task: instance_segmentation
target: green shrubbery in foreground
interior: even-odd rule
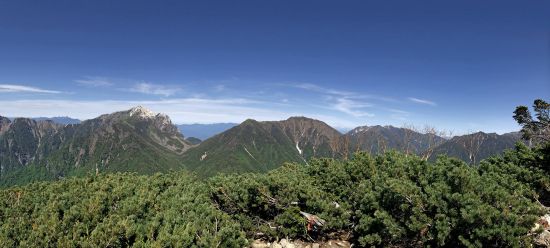
[[[320,159],[310,161],[308,165],[288,164],[267,174],[248,174],[217,176],[204,182],[182,172],[149,176],[138,176],[134,174],[111,174],[32,184],[0,191],[0,247],[107,247],[131,246],[144,247],[244,247],[249,239],[261,237],[271,239],[286,237],[293,238],[345,238],[359,246],[395,246],[410,247],[441,246],[454,247],[458,246],[521,247],[529,244],[529,231],[538,217],[544,213],[538,201],[546,202],[550,185],[548,173],[549,147],[533,149],[519,144],[516,150],[484,161],[476,168],[458,160],[442,157],[432,164],[416,157],[392,152],[375,157],[360,152],[351,160],[343,161]],[[306,233],[306,223],[299,211],[315,214],[327,221],[320,234]]]

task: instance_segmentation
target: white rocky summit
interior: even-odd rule
[[[144,118],[152,118],[156,116],[156,114],[150,110],[141,106],[137,106],[131,109],[130,110],[130,116],[138,116]]]
[[[166,132],[179,132],[177,128],[173,125],[169,116],[163,113],[156,113],[142,106],[137,106],[132,108],[127,112],[130,117],[138,118],[138,119],[147,121],[151,121],[156,128],[161,131]]]
[[[368,131],[371,128],[368,126],[360,126],[362,127],[358,127],[353,130],[353,132],[354,134],[361,133]]]

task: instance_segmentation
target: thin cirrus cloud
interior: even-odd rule
[[[124,89],[120,89],[120,90],[153,95],[161,95],[166,97],[171,96],[177,93],[181,89],[178,87],[170,87],[166,86],[143,81],[138,81],[126,79],[111,79],[103,77],[92,77],[88,76],[81,79],[75,80],[73,81],[79,84],[79,85],[91,87],[109,87],[115,85],[115,83],[120,84],[132,83],[133,85],[129,88]]]
[[[146,82],[141,82],[133,85],[129,90],[131,92],[135,92],[144,94],[159,95],[167,97],[175,94],[181,90],[181,88],[177,87],[170,87],[162,85],[154,84]]]
[[[0,84],[0,93],[39,93],[56,94],[63,93],[60,91],[52,90],[48,90],[36,87],[20,85],[8,84]]]
[[[352,116],[356,118],[368,117],[372,117],[376,116],[372,113],[364,111],[365,108],[370,108],[374,105],[359,100],[366,98],[372,98],[364,94],[359,94],[352,92],[327,88],[315,84],[307,83],[302,83],[300,84],[293,84],[292,87],[322,94],[328,97],[324,98],[331,103],[329,108],[346,114]]]
[[[372,105],[367,103],[358,102],[350,99],[344,98],[338,98],[340,99],[336,99],[336,103],[333,105],[333,109],[334,109],[352,116],[357,117],[372,117],[375,115],[374,114],[367,112],[363,111],[362,109],[370,107],[372,107]]]
[[[412,97],[407,98],[411,101],[416,103],[428,105],[434,106],[438,105],[435,102],[423,99],[416,98]]]
[[[81,85],[95,87],[103,87],[112,86],[113,84],[111,81],[106,78],[98,77],[86,77],[83,79],[73,80],[77,83]]]
[[[310,91],[326,94],[332,95],[345,96],[351,96],[355,94],[353,92],[343,91],[327,88],[322,87],[318,85],[309,83],[301,83],[299,84],[293,84],[290,86],[297,88]]]
[[[316,84],[308,83],[299,83],[297,84],[290,84],[291,87],[318,93],[321,94],[344,97],[352,99],[369,99],[395,103],[400,102],[395,99],[390,97],[378,95],[368,94],[364,92],[361,93],[342,90],[338,90],[330,88],[323,87]]]

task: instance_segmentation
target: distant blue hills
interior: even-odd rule
[[[36,121],[45,121],[49,120],[55,123],[66,125],[69,124],[80,124],[81,122],[81,120],[72,118],[65,116],[63,117],[32,117],[31,119],[35,120]],[[17,117],[9,117],[10,120],[12,120],[16,118]]]
[[[239,124],[236,123],[215,123],[213,124],[184,124],[176,125],[182,134],[186,137],[193,137],[197,138],[201,140],[205,140],[217,134],[225,131]]]

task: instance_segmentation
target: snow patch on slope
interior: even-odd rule
[[[299,144],[300,143],[296,142],[296,148],[301,156],[302,154],[303,151],[300,149]]]
[[[365,132],[369,130],[371,128],[367,126],[361,126],[363,127],[359,127],[353,130],[354,135],[355,134]]]
[[[255,160],[256,160],[254,156],[249,152],[245,146],[243,146],[245,151]]]

